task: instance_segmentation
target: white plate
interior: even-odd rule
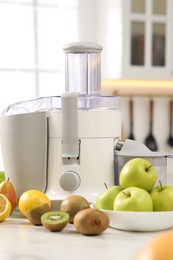
[[[131,231],[158,231],[172,228],[173,226],[173,211],[153,212],[133,212],[119,211],[105,210],[101,210],[103,211],[109,216],[110,222],[110,227],[117,229]],[[92,208],[95,205],[91,205]]]

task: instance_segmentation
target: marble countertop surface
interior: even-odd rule
[[[81,260],[93,260],[97,259],[102,260],[108,259],[109,260],[133,260],[140,247],[159,232],[130,232],[118,230],[109,227],[105,232],[97,236],[85,236],[77,233],[73,225],[74,224],[68,224],[64,230],[60,232],[51,232],[47,230],[42,226],[34,226],[25,218],[18,213],[14,212],[11,216],[4,221],[0,223],[0,235],[1,239],[0,246],[0,259],[7,260],[13,259],[20,260],[45,260],[58,259],[65,260],[70,259]]]

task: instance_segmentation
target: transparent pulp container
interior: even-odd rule
[[[159,153],[161,152],[153,152],[147,147],[142,143],[139,142],[135,140],[126,139],[124,143],[122,142],[119,147],[119,152],[118,150],[115,154],[116,168],[116,178],[117,184],[119,181],[119,175],[124,165],[130,160],[134,158],[143,158],[147,160],[152,164],[155,169],[157,173],[157,178],[156,185],[158,185],[160,181],[163,185],[167,183],[167,159],[170,155]]]
[[[130,160],[134,158],[141,157],[147,160],[152,164],[155,169],[157,173],[157,180],[155,185],[159,185],[159,182],[163,183],[161,184],[166,184],[167,182],[166,171],[167,173],[167,158],[163,156],[156,156],[152,157],[142,156],[137,156],[133,157],[129,156],[118,156],[118,169],[119,173],[125,164]]]

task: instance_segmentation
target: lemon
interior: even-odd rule
[[[1,194],[0,195],[0,221],[3,221],[4,220],[10,215],[11,211],[11,204],[10,202],[5,195]]]
[[[51,207],[51,202],[49,198],[48,198],[46,194],[39,190],[26,190],[20,197],[18,203],[18,207],[21,212],[25,217],[27,212],[28,211],[36,207],[46,203]]]

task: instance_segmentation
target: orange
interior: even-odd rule
[[[155,237],[143,246],[138,253],[135,259],[136,260],[173,260],[173,231],[164,231]]]
[[[48,198],[46,194],[39,190],[27,190],[20,196],[18,204],[18,207],[22,214],[25,216],[27,211],[32,209],[43,204],[48,203],[48,204],[51,208],[51,202],[49,198]]]
[[[0,221],[3,221],[4,220],[10,215],[11,211],[11,204],[10,202],[5,195],[1,194],[0,195]]]

